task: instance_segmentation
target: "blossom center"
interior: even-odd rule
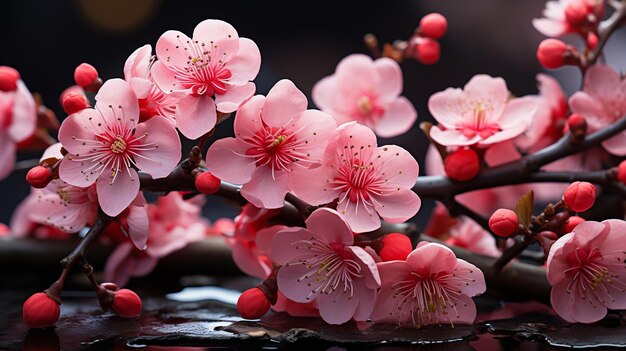
[[[492,123],[488,117],[488,113],[490,109],[488,105],[478,102],[470,115],[462,120],[456,127],[466,138],[474,138],[477,134],[481,139],[485,139],[502,130],[497,123]]]
[[[285,170],[290,171],[294,161],[306,161],[310,154],[299,150],[306,145],[306,141],[302,141],[293,133],[283,128],[271,127],[266,126],[256,132],[252,137],[241,140],[250,146],[247,150],[245,156],[254,158],[256,163],[257,167],[268,165],[275,171]]]
[[[369,96],[362,96],[361,97],[357,99],[357,105],[361,114],[365,115],[369,115],[373,112],[374,106]]]
[[[343,162],[335,177],[331,182],[335,185],[335,189],[339,190],[347,196],[352,203],[362,203],[367,211],[374,205],[374,201],[372,195],[383,195],[382,180],[378,179],[374,167],[371,163],[367,165],[355,158],[352,162]]]
[[[116,154],[121,154],[125,152],[127,147],[126,141],[120,136],[117,136],[112,142],[110,147],[112,152]]]

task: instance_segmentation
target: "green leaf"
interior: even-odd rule
[[[534,194],[532,190],[527,193],[527,194],[522,196],[519,200],[515,207],[515,211],[517,215],[519,223],[520,223],[527,229],[529,228],[531,221],[534,204]]]

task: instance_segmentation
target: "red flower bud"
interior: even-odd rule
[[[444,163],[445,172],[451,179],[459,181],[466,181],[474,178],[478,173],[480,169],[480,164],[478,156],[474,150],[470,149],[459,148],[454,152],[448,155],[445,160]]]
[[[35,166],[29,170],[26,176],[26,180],[32,187],[40,189],[46,187],[52,179],[51,173],[49,169],[45,167],[41,166]]]
[[[127,289],[121,289],[114,292],[114,296],[113,301],[111,308],[118,316],[125,318],[133,318],[137,317],[141,314],[142,306],[142,302],[140,298],[136,293],[131,290]]]
[[[76,67],[74,74],[74,79],[77,85],[81,86],[83,88],[89,87],[91,85],[98,79],[98,73],[95,67],[87,63],[83,63]]]
[[[237,302],[237,309],[242,318],[249,319],[256,319],[260,318],[267,313],[271,305],[270,302],[264,292],[260,288],[255,287],[247,290],[241,294]]]
[[[63,95],[62,100],[62,105],[65,112],[69,115],[73,114],[82,110],[89,107],[89,105],[85,96],[83,93],[76,91],[70,91]]]
[[[439,61],[440,57],[440,44],[435,40],[428,38],[419,38],[415,46],[414,51],[414,56],[417,60],[426,65],[430,65],[435,63]]]
[[[617,178],[622,184],[626,184],[626,161],[623,161],[619,164],[617,174]]]
[[[26,301],[23,306],[23,319],[26,325],[31,328],[46,328],[52,326],[58,320],[60,313],[60,308],[59,304],[45,293],[35,293],[28,299]]]
[[[589,32],[587,36],[587,47],[591,50],[592,50],[597,46],[598,42],[598,38],[596,34],[592,32]]]
[[[494,233],[499,236],[504,237],[508,237],[516,233],[519,224],[517,215],[514,211],[507,209],[499,209],[493,213],[489,220],[489,226]]]
[[[562,67],[565,63],[564,57],[568,51],[567,45],[560,40],[550,38],[542,41],[539,45],[537,52],[537,57],[542,66],[549,69],[554,69]]]
[[[221,184],[221,180],[209,172],[202,172],[196,176],[195,183],[197,190],[201,193],[209,195],[217,192]]]
[[[423,17],[420,22],[420,33],[424,36],[429,37],[434,39],[438,39],[442,37],[445,33],[447,29],[448,24],[446,18],[442,15],[438,13],[432,13]]]
[[[17,83],[20,78],[20,75],[18,71],[11,67],[5,66],[0,66],[0,90],[5,92],[14,91],[17,89]]]
[[[572,26],[577,26],[584,22],[586,18],[589,13],[588,8],[584,1],[576,1],[570,3],[565,10],[565,16],[568,23]]]
[[[407,256],[413,250],[412,244],[409,238],[405,235],[397,233],[391,233],[382,238],[383,247],[379,251],[379,255],[383,261],[402,260],[406,260]]]
[[[568,208],[572,211],[577,212],[582,212],[586,211],[592,207],[595,201],[596,196],[595,191],[595,187],[591,183],[578,181],[573,183],[566,189],[564,194],[563,199]]]
[[[582,116],[578,114],[573,114],[568,117],[567,122],[567,127],[572,134],[576,136],[583,137],[586,132],[587,128],[587,124],[586,119]]]
[[[577,216],[570,216],[566,223],[565,224],[565,228],[564,228],[566,233],[571,233],[576,226],[581,223],[585,221],[585,219],[581,217]]]

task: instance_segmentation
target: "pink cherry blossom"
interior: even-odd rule
[[[215,126],[217,119],[217,112],[230,113],[238,109],[240,105],[255,93],[255,85],[249,81],[254,79],[259,71],[261,59],[258,47],[251,39],[239,38],[237,31],[228,23],[218,20],[206,20],[196,25],[192,39],[178,31],[167,31],[159,39],[156,46],[156,53],[159,60],[153,64],[151,70],[152,78],[164,93],[184,92],[186,96],[179,101],[176,111],[176,126],[189,139],[195,139],[210,131]]]
[[[521,134],[528,128],[537,109],[537,104],[533,99],[525,98],[519,98],[509,99],[510,94],[503,78],[495,78],[485,75],[476,75],[467,83],[463,89],[455,88],[449,88],[444,91],[434,94],[429,100],[428,106],[431,113],[439,124],[431,129],[431,136],[437,143],[447,146],[462,146],[478,144],[480,146],[485,146],[511,139]]]
[[[417,247],[404,261],[391,261],[377,264],[380,273],[382,284],[377,300],[376,305],[371,317],[374,322],[390,322],[418,327],[432,324],[449,323],[464,323],[469,324],[473,323],[476,316],[476,307],[471,297],[483,293],[486,289],[483,273],[475,266],[463,260],[457,258],[449,248],[439,244],[422,242]]]
[[[585,75],[583,90],[578,92],[571,96],[569,102],[572,112],[579,114],[586,118],[589,132],[599,130],[622,118],[626,113],[626,79],[622,78],[621,74],[611,66],[605,65],[596,65],[589,68]],[[605,149],[612,154],[620,156],[626,155],[626,133],[622,132],[617,135],[601,143]]]
[[[374,230],[380,227],[380,217],[391,223],[403,222],[414,216],[420,208],[421,202],[419,198],[411,189],[417,179],[419,168],[416,160],[404,149],[395,145],[377,147],[376,135],[367,127],[353,121],[337,128],[330,138],[321,167],[309,170],[297,170],[290,183],[292,191],[301,199],[313,205],[327,204],[338,198],[337,209],[348,222],[352,230],[359,233]]]
[[[165,177],[174,169],[181,156],[181,145],[177,133],[163,117],[154,117],[143,123],[139,123],[139,108],[136,96],[128,83],[120,79],[113,79],[104,83],[96,97],[96,104],[94,108],[85,109],[68,117],[63,121],[59,133],[59,139],[68,153],[61,163],[59,171],[60,178],[69,184],[80,187],[87,187],[95,183],[100,206],[104,212],[110,216],[117,216],[129,205],[138,194],[140,185],[136,168],[149,174],[155,178]]]
[[[312,213],[306,221],[306,229],[297,227],[284,229],[275,235],[271,247],[271,256],[281,267],[277,274],[278,289],[290,300],[300,303],[316,302],[321,318],[329,324],[342,324],[353,318],[358,321],[364,321],[368,319],[374,307],[376,292],[380,285],[380,279],[374,260],[360,247],[354,245],[354,236],[347,223],[335,210],[321,208]]]
[[[625,221],[612,219],[601,222],[586,221],[575,227],[572,233],[566,234],[555,242],[551,248],[547,261],[547,278],[552,286],[551,297],[551,304],[558,314],[568,322],[593,323],[603,318],[607,312],[607,308],[619,310],[626,309],[626,267],[624,263],[626,259],[626,225]]]
[[[542,14],[543,18],[534,19],[532,23],[536,30],[546,36],[553,37],[559,37],[565,34],[574,32],[578,29],[567,20],[566,14],[566,10],[569,6],[576,5],[583,3],[590,15],[595,15],[597,20],[601,19],[604,7],[603,8],[602,0],[555,0],[553,1],[547,1],[546,6]]]
[[[208,170],[222,180],[237,184],[242,184],[241,193],[249,202],[258,207],[271,208],[283,208],[285,195],[291,190],[290,184],[298,181],[294,176],[296,169],[306,172],[310,167],[318,167],[328,138],[337,125],[332,117],[318,110],[307,110],[307,99],[290,80],[281,80],[271,89],[266,97],[259,95],[252,98],[237,111],[234,124],[236,138],[226,138],[216,141],[208,150],[206,160]]]
[[[235,219],[234,232],[230,235],[226,235],[226,242],[232,250],[232,254],[233,260],[240,270],[249,275],[262,279],[268,278],[273,268],[273,264],[270,259],[270,248],[273,235],[285,227],[280,225],[272,226],[268,223],[272,218],[278,214],[278,210],[259,208],[247,203],[242,209],[242,211]]]
[[[201,203],[194,203],[194,200],[184,201],[181,194],[177,192],[172,192],[159,198],[156,203],[147,205],[147,213],[149,221],[149,234],[144,250],[137,249],[129,241],[124,241],[118,244],[107,260],[105,267],[105,274],[106,280],[114,282],[119,285],[125,285],[131,277],[140,277],[149,274],[156,266],[159,259],[183,248],[188,244],[202,239],[206,236],[209,225],[208,221],[201,217]]]
[[[0,91],[0,180],[8,176],[11,172],[15,164],[16,156],[16,144],[29,138],[35,131],[37,120],[36,104],[32,95],[22,80],[18,80],[16,90],[8,92]]]
[[[175,119],[176,106],[184,94],[180,93],[175,93],[165,94],[153,81],[150,69],[154,61],[154,56],[152,56],[152,47],[149,45],[144,45],[132,53],[128,58],[124,66],[124,78],[130,85],[139,100],[140,112],[140,123],[154,116],[160,116],[165,117],[174,127],[176,124],[176,117]]]
[[[388,58],[381,58],[374,61],[366,55],[358,54],[352,54],[343,59],[338,65],[334,74],[322,79],[313,87],[312,96],[315,103],[321,110],[334,116],[339,124],[352,121],[368,126],[378,135],[384,137],[390,137],[402,134],[408,131],[417,119],[417,112],[409,100],[401,95],[403,83],[402,72],[397,62]]]

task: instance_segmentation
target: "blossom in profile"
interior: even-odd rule
[[[135,94],[128,83],[120,79],[113,79],[104,83],[96,97],[95,106],[73,114],[64,120],[59,131],[59,139],[68,153],[60,164],[59,171],[60,178],[68,184],[79,187],[87,187],[95,183],[100,207],[108,216],[116,216],[129,206],[138,193],[140,185],[137,170],[149,173],[154,179],[168,176],[181,158],[181,144],[177,133],[163,117],[155,117],[139,124],[139,105]]]
[[[180,99],[184,94],[179,92],[175,93],[166,94],[155,84],[151,74],[150,68],[154,62],[154,56],[152,56],[152,47],[149,45],[144,45],[133,52],[126,61],[124,67],[124,78],[130,85],[138,99],[140,111],[140,123],[154,116],[160,116],[164,117],[174,126],[176,126],[176,107]]]
[[[431,128],[430,135],[437,143],[446,146],[467,146],[477,144],[481,146],[486,146],[512,139],[521,134],[528,128],[537,109],[537,102],[531,98],[511,98],[505,82],[502,78],[495,78],[485,75],[476,75],[467,83],[463,89],[455,88],[449,88],[430,97],[428,105],[430,112],[439,124]]]
[[[476,316],[476,307],[471,297],[481,294],[486,290],[484,275],[477,267],[463,260],[457,258],[450,249],[440,244],[421,242],[405,261],[391,261],[377,264],[381,278],[381,287],[371,319],[377,323],[387,322],[418,327],[433,324],[448,323],[452,324],[459,323],[469,324],[473,323]]]
[[[283,207],[285,195],[291,190],[290,184],[300,181],[294,177],[298,169],[307,172],[309,168],[320,166],[323,152],[329,137],[336,126],[334,119],[329,115],[318,110],[307,110],[307,100],[303,93],[289,80],[280,80],[269,92],[267,96],[257,95],[244,104],[236,113],[234,125],[236,138],[224,138],[213,143],[207,152],[206,160],[207,168],[212,174],[225,181],[237,184],[243,184],[241,191],[242,196],[255,206],[271,209]]]
[[[569,102],[572,112],[582,115],[585,119],[588,125],[588,131],[593,132],[604,128],[620,119],[626,115],[626,81],[616,69],[607,65],[593,65],[586,72],[582,90],[575,93],[571,96]],[[610,153],[618,156],[622,156],[626,155],[626,133],[622,131],[615,136],[603,142],[602,146]]]
[[[594,21],[600,20],[604,11],[603,0],[554,0],[552,1],[547,1],[545,8],[542,13],[543,17],[534,19],[532,23],[536,30],[545,35],[551,37],[559,37],[568,33],[576,32],[579,26],[584,25],[591,15]]]
[[[158,87],[166,94],[181,92],[185,95],[178,103],[176,110],[176,125],[183,135],[191,139],[195,139],[210,131],[217,123],[217,111],[230,114],[255,93],[256,87],[250,81],[254,79],[259,71],[261,59],[258,47],[251,39],[239,38],[237,31],[228,23],[218,20],[205,20],[195,27],[192,38],[178,31],[169,30],[160,37],[156,45],[156,53],[158,60],[151,66],[151,74]]]
[[[402,223],[414,216],[420,208],[421,200],[411,189],[417,180],[419,169],[417,161],[404,149],[395,145],[377,146],[376,136],[372,130],[355,122],[350,122],[339,127],[333,132],[323,157],[322,166],[311,170],[298,170],[290,183],[292,191],[301,199],[312,205],[322,205],[337,200],[337,210],[348,222],[352,231],[360,233],[377,229],[381,224],[380,217],[391,223]]]
[[[568,322],[593,323],[605,317],[608,309],[622,310],[626,308],[626,267],[624,263],[626,259],[626,223],[621,220],[610,219],[602,222],[588,221],[583,222],[574,228],[572,232],[561,237],[552,245],[547,261],[547,279],[552,286],[551,297],[551,303],[557,314]]]
[[[358,54],[352,54],[343,59],[338,65],[334,74],[319,81],[313,88],[312,95],[314,103],[323,111],[329,113],[337,120],[338,124],[354,121],[369,127],[378,135],[384,137],[391,137],[405,133],[412,127],[417,118],[417,112],[409,100],[401,95],[403,85],[402,72],[398,63],[390,58],[381,58],[374,61],[366,55]]]
[[[0,180],[8,176],[15,166],[17,144],[28,139],[35,131],[37,120],[37,110],[35,101],[31,93],[18,75],[9,88],[15,88],[6,90],[0,89]],[[0,66],[0,68],[9,68],[5,66]]]
[[[292,301],[300,303],[315,302],[322,319],[330,324],[341,324],[353,319],[359,321],[367,321],[374,307],[376,292],[380,285],[380,278],[373,258],[362,248],[354,245],[354,236],[345,220],[334,210],[322,208],[312,213],[306,221],[306,228],[293,227],[281,230],[274,236],[271,247],[271,256],[281,267],[278,272],[277,279],[279,291]]]

